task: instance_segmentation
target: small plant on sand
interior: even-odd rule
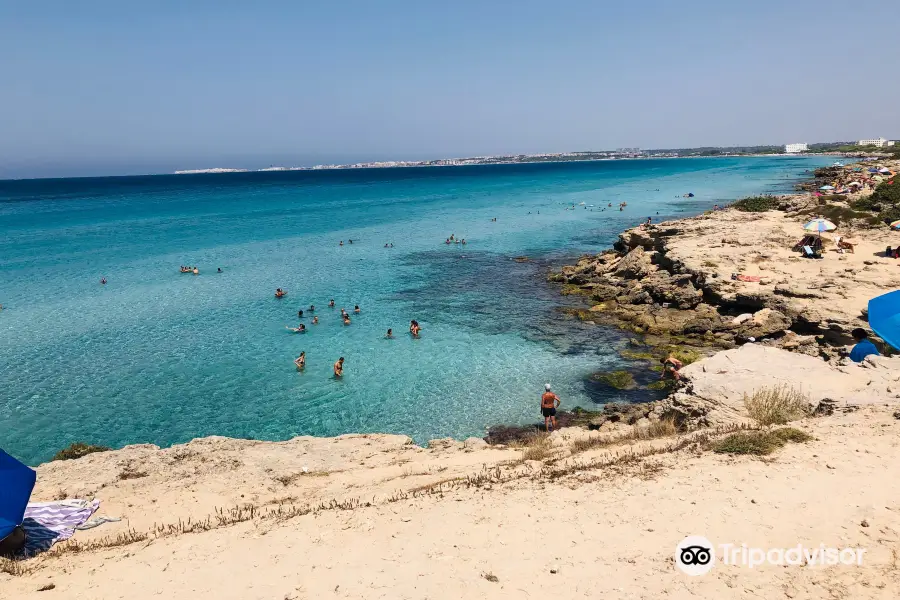
[[[111,450],[109,447],[97,445],[92,445],[81,442],[75,442],[66,448],[57,452],[51,460],[68,460],[80,458],[85,455],[97,452],[103,452]]]
[[[760,426],[767,427],[773,425],[780,425],[811,415],[811,402],[809,396],[786,384],[763,388],[754,391],[749,397],[745,394],[743,400],[748,413]]]
[[[740,432],[729,435],[713,444],[713,449],[716,453],[739,454],[745,454],[761,456],[768,455],[790,442],[797,443],[803,443],[814,439],[810,435],[796,428],[782,428],[771,431],[758,431]]]
[[[0,557],[0,572],[14,576],[20,576],[28,574],[31,570],[27,564],[26,561],[18,559],[11,559]]]
[[[495,583],[499,582],[499,578],[491,572],[487,572],[482,574],[482,577],[488,581],[491,582]]]

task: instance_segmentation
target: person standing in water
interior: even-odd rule
[[[312,323],[313,325],[317,325],[319,324],[319,320],[317,316],[314,316]]]
[[[335,306],[335,300],[332,298],[329,303],[329,307],[334,308]]]
[[[358,314],[360,313],[360,309],[359,305],[355,305],[354,311],[357,315]]]
[[[340,357],[338,361],[333,365],[334,376],[337,378],[341,378],[343,374],[343,369],[344,357]]]
[[[545,391],[541,398],[541,412],[545,420],[545,430],[549,432],[552,426],[553,431],[557,429],[556,414],[557,408],[560,406],[561,402],[557,395],[551,391],[551,387],[548,382],[545,386]]]
[[[387,331],[386,335],[386,339],[392,339],[394,338],[391,327]]]
[[[419,337],[420,330],[421,330],[420,326],[416,320],[412,320],[410,323],[410,333],[411,333],[413,337]]]
[[[305,351],[302,351],[300,355],[294,362],[294,363],[299,371],[300,370],[304,369],[305,365]]]
[[[298,310],[298,318],[301,319],[303,318],[303,310],[301,309],[302,310]]]
[[[100,283],[102,284],[100,285],[105,285],[107,283],[107,279],[105,277],[101,277]]]

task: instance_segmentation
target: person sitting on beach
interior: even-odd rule
[[[552,426],[553,431],[557,429],[556,415],[557,409],[560,406],[561,402],[557,395],[551,391],[551,386],[548,382],[545,386],[545,391],[541,398],[541,412],[545,420],[545,430],[549,432]]]
[[[314,316],[312,323],[313,325],[317,325],[319,324],[319,320],[317,316]]]
[[[358,314],[360,313],[360,309],[359,305],[355,305],[354,312],[354,313]]]
[[[856,342],[849,355],[850,360],[856,363],[862,362],[866,356],[873,355],[881,355],[874,344],[869,340],[867,331],[861,328],[857,328],[851,331],[851,335]]]
[[[351,324],[351,321],[348,314],[344,314],[343,317],[343,323],[345,326]]]
[[[340,357],[338,361],[333,365],[334,377],[338,378],[342,377],[343,369],[344,357]]]
[[[285,296],[286,293],[280,288],[277,288],[275,293],[275,297],[277,298],[281,298]]]
[[[328,306],[332,308],[336,307],[335,306],[335,300],[333,299],[331,299]]]
[[[392,329],[390,327],[387,331],[386,335],[386,339],[393,339],[394,335],[393,337]]]
[[[669,356],[660,360],[663,366],[663,370],[660,379],[664,379],[668,376],[677,381],[680,380],[681,376],[679,370],[684,366],[682,362],[670,354]]]
[[[294,363],[296,366],[298,370],[302,370],[305,366],[305,351],[302,351],[298,358],[296,359],[295,359]]]

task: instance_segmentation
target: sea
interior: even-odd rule
[[[32,465],[46,460],[73,441],[118,447],[135,443],[169,445],[211,435],[281,441],[299,435],[333,436],[356,431],[407,434],[420,444],[441,437],[483,436],[490,425],[538,422],[542,385],[550,383],[566,408],[599,406],[610,401],[647,401],[659,392],[612,389],[590,378],[594,372],[635,367],[619,355],[629,338],[613,328],[585,324],[565,311],[575,301],[546,280],[550,271],[584,254],[607,250],[622,230],[645,221],[687,217],[750,194],[787,192],[812,169],[831,163],[831,157],[764,157],[625,160],[446,167],[270,172],[0,181],[0,447]],[[335,379],[331,367],[344,356],[344,378]],[[418,340],[408,333],[412,318],[423,327]],[[302,373],[292,362],[303,350],[307,361]],[[351,313],[351,325],[343,325],[338,313],[342,307]],[[199,275],[180,273],[181,265],[198,267]],[[275,288],[284,288],[287,297],[275,299]],[[306,334],[289,330],[305,323]],[[467,244],[445,242],[451,235]]]

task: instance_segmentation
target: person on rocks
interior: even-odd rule
[[[559,397],[551,391],[551,386],[548,382],[545,386],[545,391],[542,395],[541,400],[541,412],[545,420],[545,431],[557,430],[556,411],[561,403]]]
[[[863,361],[866,356],[873,355],[879,356],[880,354],[876,347],[868,338],[868,333],[863,328],[857,328],[851,331],[851,335],[857,343],[852,347],[849,357],[853,362],[858,363]]]
[[[676,381],[681,379],[680,369],[685,365],[673,355],[669,354],[668,356],[660,360],[663,366],[663,370],[660,379],[665,379],[666,377],[670,377]]]

